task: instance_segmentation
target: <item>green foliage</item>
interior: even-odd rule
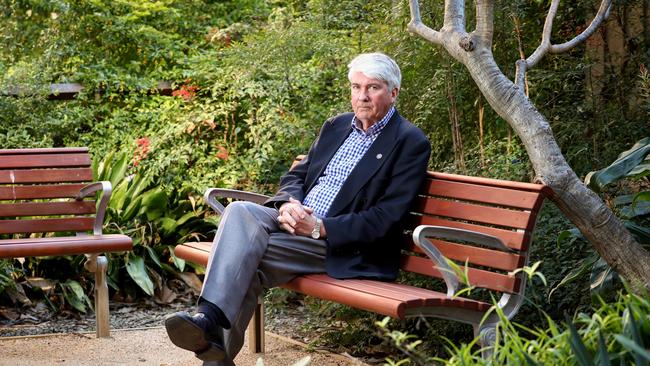
[[[126,234],[133,238],[134,249],[131,253],[110,255],[111,267],[109,274],[109,283],[118,289],[119,269],[124,266],[128,275],[147,295],[152,296],[157,289],[149,274],[156,269],[171,272],[175,271],[168,263],[173,263],[179,271],[184,271],[185,262],[175,257],[171,248],[192,238],[200,238],[202,234],[214,228],[214,224],[205,219],[207,209],[193,193],[174,191],[168,192],[159,185],[154,185],[152,179],[142,171],[133,166],[130,155],[122,153],[116,154],[111,153],[103,160],[94,164],[97,180],[109,180],[114,186],[113,193],[106,212],[105,221],[105,231]]]
[[[14,274],[16,271],[11,262],[11,260],[2,259],[0,262],[0,293],[4,293],[5,289],[15,287]]]
[[[86,311],[86,305],[92,309],[92,304],[81,285],[76,281],[72,280],[68,280],[65,282],[57,284],[61,289],[66,302],[75,309],[83,313],[87,312]]]
[[[642,295],[619,293],[614,303],[601,302],[592,314],[580,313],[566,320],[565,325],[559,325],[548,316],[545,320],[547,326],[530,328],[508,320],[502,317],[497,329],[497,341],[489,357],[483,359],[481,347],[476,347],[478,339],[461,344],[449,341],[447,351],[451,357],[433,357],[416,349],[420,344],[417,338],[409,334],[390,330],[388,319],[376,323],[387,341],[403,353],[406,357],[398,361],[388,360],[387,365],[415,364],[420,365],[430,365],[433,359],[437,363],[448,365],[549,365],[554,364],[571,365],[646,364],[650,361],[647,346],[650,341],[650,297],[647,293]]]
[[[585,182],[589,187],[598,192],[602,190],[607,185],[622,178],[629,177],[639,178],[650,174],[650,158],[647,157],[650,153],[650,137],[646,137],[636,143],[628,150],[622,152],[616,160],[607,167],[597,171],[588,173],[585,178]]]
[[[650,152],[650,138],[644,138],[633,145],[630,149],[623,152],[612,164],[598,171],[588,173],[584,181],[594,190],[609,195],[605,190],[607,186],[616,182],[636,181],[643,180],[650,172],[650,166],[648,156]],[[637,242],[650,249],[650,229],[647,218],[650,205],[650,191],[643,190],[635,193],[615,196],[611,201],[623,222]],[[594,252],[584,260],[582,264],[570,272],[551,292],[555,291],[559,287],[571,282],[591,268],[591,283],[590,288],[593,295],[608,297],[619,285],[619,278],[617,274],[604,259]],[[577,229],[573,228],[560,233],[558,237],[558,245],[564,245],[579,241],[587,241]],[[640,181],[640,184],[631,185],[632,189],[637,191],[645,186]],[[614,194],[619,194],[623,189],[614,191]]]

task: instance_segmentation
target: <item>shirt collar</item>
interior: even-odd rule
[[[365,132],[361,127],[361,122],[354,116],[351,122],[352,128],[359,133],[369,136],[375,136],[379,134],[387,124],[392,117],[396,109],[394,105],[389,108],[389,109],[384,117],[379,121],[373,125]]]

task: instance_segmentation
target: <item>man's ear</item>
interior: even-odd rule
[[[393,103],[395,102],[397,97],[399,93],[399,89],[397,88],[393,88],[393,90],[391,92],[391,98]]]

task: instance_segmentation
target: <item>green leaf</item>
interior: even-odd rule
[[[644,226],[639,225],[631,221],[624,221],[624,224],[626,227],[634,237],[636,241],[646,246],[650,245],[650,227]]]
[[[523,353],[524,359],[526,360],[526,364],[530,366],[538,366],[541,365],[537,362],[530,356],[526,353]]]
[[[116,185],[124,179],[130,160],[126,154],[122,153],[119,156],[112,167],[111,166],[110,176],[109,180],[114,187]]]
[[[149,220],[154,220],[162,216],[167,208],[168,198],[166,193],[159,187],[156,187],[146,192],[142,196],[142,206],[139,212],[141,214],[145,214]]]
[[[617,160],[605,168],[594,172],[590,172],[585,179],[585,182],[588,186],[596,191],[599,191],[607,185],[625,176],[641,163],[642,163],[650,151],[650,137],[646,137],[638,142],[630,149],[620,154]]]
[[[160,218],[160,226],[163,232],[167,234],[171,234],[175,232],[177,227],[178,227],[177,221],[171,218],[167,217]]]
[[[176,256],[174,250],[176,249],[172,246],[168,246],[169,251],[174,263],[179,270],[179,271],[183,272],[185,267],[186,261]]]
[[[176,222],[177,225],[183,225],[185,222],[194,217],[196,217],[196,215],[193,211],[189,211],[191,212],[188,212],[179,218]]]
[[[76,281],[72,280],[69,280],[61,285],[62,290],[67,303],[82,313],[86,313],[86,306],[85,304],[87,297],[82,288],[80,284]]]
[[[569,329],[570,333],[570,344],[571,348],[576,356],[579,365],[584,366],[593,366],[593,360],[575,327],[572,321],[567,317],[567,325]]]
[[[158,267],[162,268],[162,266],[158,255],[153,248],[149,246],[145,246],[146,249],[149,255],[149,256],[152,260]]]
[[[642,347],[638,344],[632,340],[624,336],[619,334],[615,334],[614,336],[616,340],[628,350],[634,354],[637,361],[636,365],[638,366],[643,365],[647,365],[650,360],[650,352]],[[638,363],[640,359],[642,363]],[[644,358],[645,362],[642,362]]]
[[[135,216],[137,214],[142,210],[142,206],[141,204],[142,200],[142,196],[137,196],[139,197],[135,197],[125,209],[122,215],[121,221],[125,221],[127,222],[132,220]]]
[[[127,259],[126,266],[127,271],[129,275],[147,295],[154,296],[154,285],[147,272],[143,258],[134,254],[130,254]]]
[[[615,281],[618,281],[618,275],[603,258],[599,258],[593,266],[590,278],[590,290],[593,295],[600,295],[601,297],[605,297],[604,295],[613,289]]]
[[[598,254],[594,254],[583,261],[579,268],[575,268],[566,275],[558,284],[553,287],[549,293],[548,297],[549,301],[555,291],[560,288],[570,283],[579,278],[590,269],[599,258]]]
[[[598,353],[596,359],[596,363],[601,366],[611,366],[611,362],[609,352],[608,352],[606,343],[602,334],[602,331],[599,331],[598,336]]]

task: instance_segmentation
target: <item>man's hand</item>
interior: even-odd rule
[[[312,215],[313,209],[303,206],[301,202],[291,197],[289,201],[284,203],[279,209],[278,221],[282,229],[294,235],[310,236],[316,222],[316,218]]]

